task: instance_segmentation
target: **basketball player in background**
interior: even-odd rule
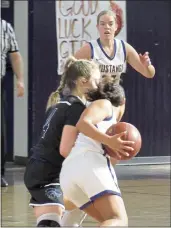
[[[112,76],[114,79],[114,83],[119,83],[121,75],[125,70],[125,62],[129,63],[134,69],[142,75],[147,78],[153,78],[155,74],[155,69],[150,60],[148,51],[143,54],[138,54],[136,50],[129,44],[125,41],[114,38],[116,31],[118,34],[118,27],[116,21],[116,15],[113,11],[109,10],[101,11],[97,17],[97,28],[99,33],[99,37],[97,40],[93,40],[87,43],[82,47],[74,54],[77,59],[93,59],[99,66],[101,73],[102,77],[106,75]]]
[[[72,203],[95,219],[100,222],[100,226],[128,226],[128,219],[123,200],[119,189],[115,172],[111,164],[109,157],[105,155],[105,152],[102,145],[108,145],[112,137],[105,134],[105,133],[110,126],[119,121],[123,114],[122,106],[125,101],[125,94],[123,89],[120,85],[116,85],[111,82],[104,81],[106,83],[100,83],[99,89],[88,93],[88,96],[92,102],[83,112],[76,126],[79,132],[76,142],[70,153],[63,162],[60,178],[61,187],[64,194]],[[120,155],[117,150],[114,150],[119,160],[120,159]],[[91,184],[87,184],[89,180]],[[99,99],[101,100],[94,101],[94,100]],[[110,145],[112,149],[112,144],[110,144]]]

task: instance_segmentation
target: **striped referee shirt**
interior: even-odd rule
[[[16,40],[14,31],[10,23],[6,22],[5,20],[1,20],[1,78],[5,76],[6,70],[6,66],[7,54],[9,53],[18,52],[19,50],[18,45]]]

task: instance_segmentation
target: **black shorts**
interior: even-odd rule
[[[33,206],[55,205],[58,205],[64,208],[63,195],[59,182],[59,174],[60,170],[56,168],[51,164],[47,162],[38,160],[31,158],[28,163],[25,172],[24,177],[24,181],[27,188],[31,195],[30,205]]]

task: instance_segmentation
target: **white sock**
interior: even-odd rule
[[[61,217],[56,213],[47,213],[45,214],[44,214],[38,217],[37,220],[37,225],[40,221],[45,220],[49,220],[56,221],[60,226],[61,222]]]
[[[81,210],[77,208],[78,209],[76,209],[69,211],[65,211],[61,221],[61,226],[70,226],[79,227],[82,223],[87,215],[84,211],[81,211]]]

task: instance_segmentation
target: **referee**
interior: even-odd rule
[[[15,34],[11,25],[11,24],[6,21],[1,19],[1,49],[1,187],[5,187],[9,185],[8,184],[4,177],[5,173],[5,169],[6,153],[7,153],[6,148],[6,125],[5,112],[5,108],[6,102],[5,97],[4,78],[6,74],[6,68],[7,56],[9,56],[10,62],[12,66],[13,71],[16,76],[16,80],[17,96],[20,97],[24,95],[24,88],[23,67],[23,61],[20,53],[19,52],[18,45],[15,36]]]

